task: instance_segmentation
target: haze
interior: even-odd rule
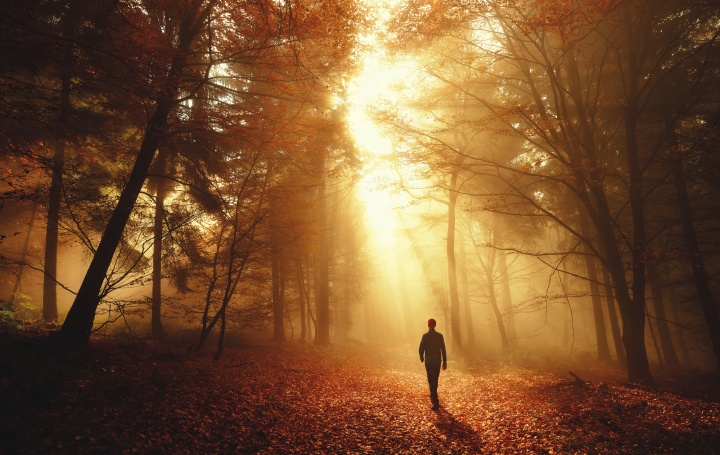
[[[3,167],[0,230],[2,321],[57,323],[65,344],[87,344],[92,333],[182,339],[199,348],[210,341],[218,357],[228,339],[246,338],[283,343],[382,345],[414,350],[428,318],[435,318],[453,357],[474,361],[531,358],[556,363],[579,359],[623,367],[630,381],[652,383],[654,370],[717,370],[720,357],[718,230],[718,114],[720,84],[717,4],[697,7],[681,2],[586,1],[576,2],[326,2],[311,8],[303,2],[253,2],[239,6],[230,0],[159,5],[154,2],[98,2],[87,9],[73,2],[66,8],[18,2],[3,6],[0,139]]]

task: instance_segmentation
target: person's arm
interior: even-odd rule
[[[423,334],[423,336],[420,343],[419,350],[420,361],[423,362],[424,362],[424,349],[425,337]]]
[[[443,363],[442,366],[444,371],[447,367],[447,358],[445,342],[444,341],[444,337],[441,337],[441,351]]]

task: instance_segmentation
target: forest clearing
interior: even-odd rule
[[[576,379],[563,369],[479,360],[472,365],[450,358],[450,366],[440,377],[441,410],[431,411],[424,371],[413,347],[392,349],[355,344],[318,349],[305,345],[231,347],[218,362],[203,354],[184,355],[184,349],[151,342],[145,344],[98,339],[88,351],[57,352],[44,337],[3,334],[0,349],[0,454],[67,453],[135,453],[396,454],[720,454],[720,393],[701,377],[685,383],[659,380],[653,389],[624,383],[621,370],[575,365]]]

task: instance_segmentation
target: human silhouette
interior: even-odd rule
[[[436,410],[440,408],[437,390],[441,364],[444,371],[447,367],[447,357],[445,344],[443,335],[435,330],[436,322],[434,319],[428,319],[428,331],[422,337],[419,348],[420,362],[424,361],[430,390],[430,396],[432,404],[432,409]]]

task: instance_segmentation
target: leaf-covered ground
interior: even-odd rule
[[[349,453],[438,454],[464,453],[523,454],[539,453],[696,454],[720,453],[720,404],[716,388],[693,398],[682,392],[683,384],[667,384],[649,388],[627,385],[615,374],[577,370],[585,385],[567,374],[496,364],[478,364],[474,370],[454,361],[440,377],[441,410],[431,411],[423,366],[414,352],[361,346],[314,349],[306,346],[230,348],[217,363],[208,352],[185,357],[183,349],[164,346],[120,344],[116,341],[94,341],[88,352],[57,352],[46,341],[0,335],[0,453],[15,454],[44,453],[262,453],[266,454]]]

